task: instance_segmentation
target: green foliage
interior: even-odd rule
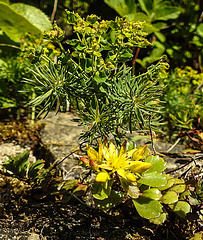
[[[11,57],[13,56],[3,58],[4,62],[0,65],[0,97],[0,108],[2,109],[14,107],[23,107],[23,106],[27,100],[28,96],[25,92],[31,89],[30,88],[29,86],[22,83],[22,78],[30,75],[30,71],[26,67],[30,65],[30,61],[18,55],[19,56]],[[19,90],[24,91],[24,93],[19,93]]]
[[[106,3],[119,13],[122,17],[125,16],[131,21],[141,21],[145,20],[148,23],[152,23],[155,21],[161,20],[166,21],[170,19],[176,19],[180,14],[180,10],[182,9],[173,6],[170,2],[166,1],[141,0],[137,1],[139,2],[139,6],[138,8],[138,4],[136,4],[134,0],[127,0],[123,1],[123,0],[118,1],[110,0],[105,0]],[[153,25],[149,24],[148,26],[152,28],[153,30]],[[143,12],[138,11],[139,7],[140,7]]]
[[[29,163],[28,159],[29,155],[29,151],[27,151],[15,157],[8,157],[8,159],[3,165],[3,167],[7,169],[8,171],[12,172],[14,176],[25,177],[27,173],[27,170]]]
[[[0,18],[0,25],[2,30],[8,37],[14,41],[19,41],[22,36],[29,32],[34,34],[38,34],[45,30],[47,30],[51,28],[51,24],[49,20],[45,14],[38,9],[34,7],[24,4],[18,3],[10,5],[2,2],[0,2],[0,7],[1,11]]]
[[[71,199],[71,195],[77,194],[79,196],[83,194],[86,190],[88,186],[79,183],[77,179],[67,181],[62,179],[63,178],[56,175],[55,165],[45,168],[45,161],[40,159],[32,163],[29,160],[29,151],[26,151],[14,157],[9,155],[8,158],[2,166],[3,170],[0,171],[1,175],[9,177],[16,178],[25,183],[27,183],[26,188],[26,192],[31,191],[37,191],[41,193],[37,196],[33,196],[38,199],[42,199],[47,198],[53,196],[55,201],[67,202]]]
[[[77,109],[79,114],[82,119],[82,123],[89,127],[82,137],[91,141],[98,135],[102,137],[107,136],[112,133],[118,141],[123,134],[123,130],[127,129],[132,131],[138,128],[146,128],[148,120],[152,113],[156,113],[159,108],[158,104],[161,91],[163,86],[159,85],[159,78],[163,77],[168,65],[162,60],[155,65],[148,68],[147,72],[136,76],[132,76],[130,68],[125,65],[133,58],[132,47],[146,47],[150,43],[144,38],[145,34],[142,30],[142,22],[133,23],[117,17],[114,21],[101,21],[96,15],[91,15],[84,19],[77,14],[67,12],[68,23],[73,26],[73,30],[76,35],[74,39],[67,41],[68,50],[64,51],[61,43],[62,39],[58,36],[62,33],[55,25],[51,32],[46,32],[45,36],[57,43],[61,49],[61,53],[56,64],[51,61],[45,66],[36,63],[34,74],[34,79],[25,79],[35,87],[36,92],[40,94],[37,98],[31,101],[30,104],[35,106],[44,103],[44,107],[42,111],[49,111],[57,101],[59,106],[57,110],[67,108],[67,104]],[[55,30],[59,33],[54,36]]]
[[[47,44],[40,43],[40,34],[45,30],[51,29],[51,24],[47,16],[40,10],[32,6],[20,3],[11,4],[0,1],[0,25],[1,29],[0,34],[0,51],[1,55],[0,64],[0,110],[12,108],[13,113],[17,112],[17,118],[19,121],[19,112],[23,107],[27,101],[34,93],[34,89],[22,82],[22,78],[31,76],[29,68],[32,68],[31,61],[32,61],[30,51],[29,54],[30,59],[26,58],[28,54],[27,44],[30,48],[35,46],[37,52],[43,44],[44,48]],[[28,31],[30,34],[28,37]]]
[[[41,36],[37,35],[28,34],[21,39],[21,43],[16,52],[10,50],[7,45],[2,48],[0,63],[0,107],[1,113],[11,109],[12,114],[17,115],[17,120],[21,119],[20,118],[20,112],[23,108],[24,115],[28,115],[28,117],[34,119],[35,110],[33,107],[32,111],[33,117],[29,116],[30,108],[25,108],[25,104],[27,103],[29,99],[34,98],[35,94],[34,88],[30,85],[23,82],[23,78],[27,77],[28,78],[32,76],[33,63],[38,62],[43,63],[44,61],[41,56],[46,55],[53,59],[53,54],[58,54],[59,50],[55,48],[55,46],[49,42],[44,40]],[[6,114],[4,113],[4,117]]]
[[[181,131],[190,130],[194,128],[197,121],[201,123],[203,122],[203,107],[202,109],[203,103],[203,95],[202,88],[203,74],[198,72],[190,67],[186,67],[183,69],[177,68],[170,74],[168,76],[162,83],[166,86],[162,95],[162,99],[165,103],[164,116],[168,124],[168,129],[167,133],[169,136],[176,133]]]
[[[117,18],[113,21],[102,21],[95,15],[88,16],[84,19],[77,14],[67,11],[67,22],[73,29],[74,37],[66,42],[66,46],[62,45],[64,38],[64,32],[55,23],[52,30],[44,32],[44,39],[40,42],[29,42],[24,49],[26,54],[35,65],[33,70],[31,65],[29,72],[24,78],[30,85],[30,89],[38,96],[30,101],[29,105],[36,106],[43,105],[41,113],[45,111],[49,112],[57,103],[57,111],[66,109],[70,106],[77,110],[82,119],[81,123],[88,127],[86,132],[81,136],[90,143],[99,136],[103,138],[113,133],[118,144],[128,129],[131,132],[137,129],[145,129],[158,124],[154,121],[156,114],[160,114],[160,98],[164,85],[170,86],[169,77],[164,80],[168,66],[163,59],[148,68],[146,72],[135,75],[131,73],[130,63],[133,57],[135,48],[145,48],[151,44],[146,39],[145,31],[149,34],[154,33],[158,40],[153,43],[155,47],[149,57],[142,60],[137,60],[142,66],[158,60],[165,50],[170,56],[174,52],[166,49],[165,45],[166,38],[161,32],[169,20],[177,19],[180,14],[181,9],[165,1],[139,1],[139,7],[132,1],[125,1],[117,1],[114,7],[121,15],[127,15],[127,18]],[[112,143],[99,143],[98,152],[88,145],[87,150],[88,157],[80,159],[87,167],[92,169],[97,174],[93,186],[92,193],[97,207],[107,210],[126,198],[130,198],[140,216],[156,224],[161,224],[167,219],[170,208],[181,217],[185,218],[187,214],[191,212],[191,205],[186,201],[187,195],[187,185],[183,180],[174,178],[163,173],[166,167],[164,160],[157,155],[153,156],[145,146],[137,149],[127,149],[125,143],[119,147],[115,147]],[[13,176],[30,183],[32,189],[44,191],[40,197],[53,196],[59,201],[66,202],[70,199],[70,195],[87,191],[87,185],[79,184],[77,180],[65,181],[60,177],[56,177],[55,165],[45,169],[43,160],[38,160],[34,163],[28,163],[28,152],[14,158],[9,158],[4,165],[5,170],[2,174]],[[180,101],[183,95],[185,100],[180,102],[179,107],[186,107],[183,103],[190,93],[198,99],[191,106],[198,105],[196,116],[200,118],[199,111],[201,107],[201,78],[196,72],[192,84],[190,74],[186,70],[173,78],[179,82],[170,91],[166,90],[163,100],[167,101],[171,97],[168,93],[172,94],[173,101],[177,94]],[[183,116],[174,116],[179,110],[174,103],[174,114],[170,115],[171,119],[184,127],[192,122]],[[196,29],[199,40],[197,46],[201,46],[202,28],[200,24]],[[16,11],[23,13],[27,6],[14,4]],[[33,30],[37,29],[38,23],[29,13],[27,19],[35,22]],[[8,35],[15,40],[20,36],[5,31]],[[5,93],[7,88],[5,79],[0,90]],[[7,68],[6,61],[2,60],[0,65]],[[197,187],[199,196],[201,197],[201,185]],[[116,2],[106,1],[110,6]],[[133,23],[139,19],[147,21]],[[52,60],[53,53],[58,57]],[[184,78],[188,79],[186,87],[185,85]],[[23,29],[17,28],[21,33]],[[175,45],[173,49],[179,49]],[[33,78],[29,76],[31,71]],[[123,7],[124,3],[128,7]],[[57,50],[53,44],[57,45]]]
[[[201,3],[190,0],[186,2],[182,0],[180,1],[171,1],[139,0],[137,1],[125,0],[114,1],[116,0],[104,0],[105,3],[115,10],[121,17],[127,16],[127,19],[131,21],[145,21],[144,30],[151,36],[153,47],[149,55],[143,52],[140,52],[139,59],[135,59],[142,67],[152,63],[158,59],[164,54],[167,54],[170,60],[170,65],[174,68],[177,66],[194,65],[194,60],[197,62],[196,67],[202,69],[202,47],[203,45],[201,15]]]
[[[96,205],[99,209],[107,210],[111,208],[117,204],[119,202],[121,202],[125,195],[124,193],[117,191],[112,190],[109,195],[108,198],[102,199],[100,200],[96,198],[95,199],[94,201]]]
[[[173,19],[177,19],[181,12],[181,7],[174,6],[168,1],[161,1],[143,0],[139,0],[136,4],[135,0],[132,1],[130,0],[123,1],[105,0],[108,5],[118,12],[119,15],[123,17],[126,16],[128,20],[135,22],[138,21],[145,21],[144,27],[144,31],[150,34],[154,33],[156,40],[152,42],[154,47],[150,54],[150,56],[146,56],[142,59],[136,59],[137,62],[143,66],[150,64],[158,60],[165,52],[166,48],[163,44],[166,40],[165,36],[161,33],[161,29],[163,29],[167,26],[166,21]]]
[[[132,47],[145,47],[149,45],[149,42],[144,38],[145,34],[142,30],[143,30],[143,23],[139,22],[135,23],[129,22],[124,19],[120,18],[116,18],[115,21],[100,21],[99,17],[93,15],[87,16],[86,20],[81,18],[78,14],[74,14],[70,12],[67,12],[68,24],[72,25],[74,31],[77,35],[77,39],[70,40],[67,44],[75,50],[72,52],[72,56],[82,63],[81,64],[86,71],[93,69],[94,75],[99,71],[101,72],[102,69],[112,70],[119,67],[119,65],[132,59]],[[105,71],[103,75],[106,75]]]
[[[113,143],[99,142],[98,151],[87,145],[87,159],[81,158],[81,162],[85,163],[86,167],[90,168],[97,173],[93,187],[92,192],[95,199],[95,204],[102,209],[109,209],[119,202],[125,197],[131,198],[134,205],[139,215],[156,224],[162,224],[167,218],[168,214],[167,209],[167,205],[180,217],[185,218],[187,213],[191,212],[191,206],[187,202],[183,196],[187,191],[187,186],[184,180],[174,178],[171,176],[163,173],[166,167],[164,160],[157,155],[152,156],[148,148],[145,146],[138,148],[128,150],[126,142],[119,147],[116,147]],[[116,192],[114,189],[116,186]]]

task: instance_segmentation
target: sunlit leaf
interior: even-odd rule
[[[166,162],[161,158],[157,155],[155,156],[148,156],[145,160],[145,162],[148,162],[154,164],[145,172],[153,172],[162,173],[166,168]]]
[[[38,34],[45,30],[49,30],[51,27],[51,23],[42,11],[32,6],[24,4],[19,4],[21,3],[11,5],[5,4],[7,3],[0,2],[0,12],[1,10],[0,19],[0,24],[1,28],[6,34],[6,35],[14,41],[19,41],[21,36],[25,35],[25,33],[29,32],[34,34]]]
[[[159,200],[162,196],[161,192],[156,188],[150,188],[152,189],[148,189],[144,191],[143,190],[142,196],[148,198],[156,200]]]
[[[153,200],[149,198],[146,198],[141,196],[137,199],[132,199],[134,205],[137,211],[141,217],[149,219],[157,217],[162,213],[162,206],[160,202],[156,200]]]
[[[159,11],[157,11],[153,18],[153,21],[161,20],[166,21],[170,19],[174,19],[178,18],[179,14],[180,16],[181,10],[182,9],[175,7],[171,6],[167,6],[167,7],[160,8]]]
[[[174,185],[169,189],[172,190],[177,193],[181,193],[185,191],[186,189],[186,185],[184,180],[179,179],[175,179],[175,181]]]
[[[136,8],[137,8],[134,0],[115,0],[117,1],[113,0],[104,0],[106,4],[107,4],[112,8],[123,17],[131,13],[136,13]]]
[[[39,9],[33,6],[21,3],[15,3],[10,6],[14,9],[14,10],[23,16],[31,23],[41,31],[44,32],[42,31],[50,30],[52,27],[52,25],[48,17]]]
[[[167,218],[168,214],[164,212],[160,214],[161,215],[155,218],[150,219],[150,223],[151,222],[155,224],[159,225],[165,222]]]
[[[167,191],[163,196],[161,199],[161,202],[165,204],[172,204],[178,201],[178,194],[176,192],[172,191]]]
[[[187,213],[191,212],[191,206],[185,201],[179,201],[173,205],[169,205],[174,212],[179,216],[183,218],[185,218]]]
[[[197,31],[198,35],[202,37],[203,39],[203,23],[200,23],[197,28]]]
[[[144,184],[148,186],[154,187],[158,187],[166,185],[167,182],[166,177],[167,176],[160,174],[162,173],[151,172],[153,173],[144,173],[141,178],[136,182],[143,184]]]
[[[153,7],[153,5],[152,0],[139,0],[139,3],[143,11],[145,11],[149,16],[151,14]]]
[[[159,187],[158,189],[162,191],[168,189],[173,186],[175,182],[175,178],[174,178],[171,176],[167,174],[166,176],[167,178],[167,184],[164,186]]]

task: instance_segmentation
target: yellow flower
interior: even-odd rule
[[[105,171],[106,172],[102,172],[98,173],[95,180],[98,182],[105,182],[109,180],[109,174]]]
[[[98,163],[102,162],[103,160],[103,151],[102,147],[103,145],[99,140],[99,147],[98,152],[91,147],[92,146],[87,145],[87,151],[88,157],[92,160],[97,162]]]
[[[99,147],[98,152],[89,146],[87,146],[87,153],[90,159],[97,163],[98,169],[102,169],[101,170],[96,177],[96,182],[105,182],[109,180],[111,175],[115,173],[120,177],[131,182],[135,182],[137,178],[137,174],[141,174],[145,171],[153,165],[153,164],[140,161],[145,158],[145,154],[146,146],[138,149],[134,149],[130,151],[126,151],[126,146],[124,143],[119,149],[111,142],[108,144],[103,144],[99,141]]]

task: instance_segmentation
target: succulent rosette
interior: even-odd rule
[[[138,148],[128,147],[128,143],[124,142],[121,146],[116,146],[114,143],[105,141],[103,142],[99,141],[97,151],[89,145],[87,145],[87,157],[81,157],[81,161],[88,167],[91,167],[96,174],[95,181],[92,190],[93,195],[96,206],[102,209],[109,209],[122,200],[126,195],[131,198],[134,205],[139,215],[150,220],[152,222],[156,224],[161,224],[167,219],[167,212],[163,205],[167,205],[179,214],[181,209],[182,213],[181,217],[184,217],[191,209],[188,203],[181,198],[181,194],[184,194],[187,189],[184,181],[179,179],[174,178],[169,175],[163,173],[166,168],[166,162],[158,155],[153,155],[146,145]]]

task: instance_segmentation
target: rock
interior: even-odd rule
[[[87,171],[83,168],[78,166],[78,161],[74,160],[72,156],[68,157],[67,156],[74,150],[78,148],[80,143],[79,138],[81,133],[85,128],[82,126],[78,126],[78,123],[73,121],[74,119],[78,119],[78,117],[71,113],[61,113],[55,114],[55,112],[50,112],[46,118],[41,120],[45,125],[44,129],[40,132],[41,136],[42,143],[48,147],[54,158],[54,159],[59,161],[66,157],[67,157],[58,167],[63,171],[63,177],[67,180],[76,178],[76,179],[80,178],[83,171]]]
[[[79,138],[81,133],[84,128],[85,127],[78,126],[78,123],[74,122],[73,119],[77,119],[77,116],[71,113],[61,113],[55,114],[54,112],[50,112],[46,118],[41,120],[45,125],[44,129],[40,132],[41,136],[42,143],[49,147],[49,148],[54,156],[55,159],[60,159],[65,157],[69,154],[76,148],[79,146]]]
[[[26,147],[24,148],[19,145],[15,145],[14,143],[4,143],[0,145],[0,166],[3,162],[4,164],[5,159],[9,156],[16,156],[23,152],[27,150],[30,151],[30,155],[29,158],[30,162],[35,162],[36,160],[35,156],[33,156],[33,154],[29,147]]]

